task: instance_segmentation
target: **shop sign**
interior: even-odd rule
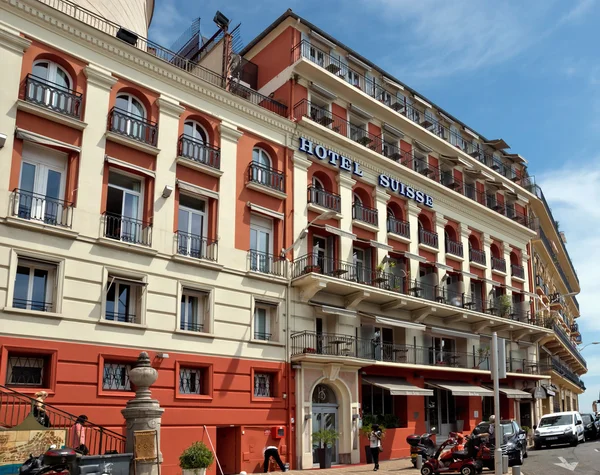
[[[544,390],[544,388],[537,386],[539,387],[534,388],[533,393],[533,397],[536,399],[544,399],[547,397],[546,390]]]
[[[313,155],[323,161],[327,161],[331,165],[360,177],[363,177],[363,172],[360,168],[359,164],[321,145],[316,145],[311,141],[303,137],[299,137],[299,150],[304,152],[309,155]],[[378,178],[378,185],[400,195],[424,205],[433,209],[433,198],[425,193],[403,183],[401,181],[384,174],[380,174]]]

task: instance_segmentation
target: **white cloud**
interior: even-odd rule
[[[195,17],[185,16],[178,6],[182,6],[183,2],[175,0],[160,0],[156,5],[151,25],[150,31],[151,39],[161,46],[169,48],[184,30],[190,26],[192,21]]]

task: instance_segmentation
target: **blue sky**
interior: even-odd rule
[[[582,315],[579,321],[585,343],[600,341],[600,306],[595,306],[594,295],[600,296],[600,278],[596,276],[600,261],[600,128],[600,61],[598,57],[597,26],[600,20],[600,0],[510,0],[494,1],[468,0],[320,0],[258,0],[251,2],[244,0],[158,0],[149,38],[168,47],[196,17],[202,17],[203,35],[214,33],[213,15],[218,9],[231,19],[233,24],[242,23],[242,38],[246,44],[289,8],[382,67],[488,138],[504,138],[514,151],[528,159],[530,172],[541,185],[568,240],[568,247],[581,281],[582,292],[579,297]],[[600,391],[600,345],[590,345],[584,351],[590,370],[584,377],[588,390],[580,399],[582,409],[591,410],[591,400],[598,399]]]

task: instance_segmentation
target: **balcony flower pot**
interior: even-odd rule
[[[303,351],[303,353],[313,354],[316,353],[316,349],[314,348],[304,348]]]
[[[202,442],[194,442],[191,446],[186,449],[181,455],[179,459],[179,465],[183,472],[183,475],[206,475],[206,469],[212,465],[214,458],[212,451]]]
[[[321,273],[321,267],[317,265],[308,265],[310,266],[305,266],[304,271],[304,273],[310,273],[312,272],[317,273]]]

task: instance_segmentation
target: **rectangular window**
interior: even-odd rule
[[[266,341],[277,341],[276,324],[277,306],[272,304],[257,302],[254,309],[254,339]]]
[[[205,380],[206,374],[206,369],[202,368],[180,367],[179,372],[179,394],[196,395],[207,395],[207,385]]]
[[[36,355],[29,355],[23,354],[13,355],[9,354],[6,381],[6,386],[22,386],[41,387],[46,385],[44,380],[47,363],[47,358]]]
[[[354,86],[361,88],[360,87],[360,76],[357,72],[350,70],[348,72],[348,82]]]
[[[131,388],[128,374],[131,368],[131,365],[126,363],[110,362],[105,361],[103,371],[103,389],[111,391],[131,391]]]
[[[56,294],[55,290],[57,269],[57,265],[25,258],[19,257],[18,262],[15,279],[15,284],[13,296],[13,307],[15,308],[47,312],[54,311]]]
[[[143,201],[143,184],[140,178],[110,170],[109,174],[106,206],[105,229],[105,236],[109,238],[137,244],[149,244],[147,226],[143,221],[142,205]]]
[[[209,309],[209,293],[197,291],[184,288],[181,296],[180,323],[180,329],[188,331],[201,332],[207,331],[207,320]]]
[[[254,397],[275,397],[274,386],[273,388],[274,378],[272,373],[254,373]]]
[[[145,283],[140,280],[126,279],[110,275],[108,277],[108,285],[106,293],[106,309],[105,316],[106,320],[127,323],[141,323],[141,300]]]
[[[207,201],[182,194],[180,194],[178,216],[178,229],[177,233],[178,239],[178,254],[199,258],[207,258],[207,246],[207,208]]]

